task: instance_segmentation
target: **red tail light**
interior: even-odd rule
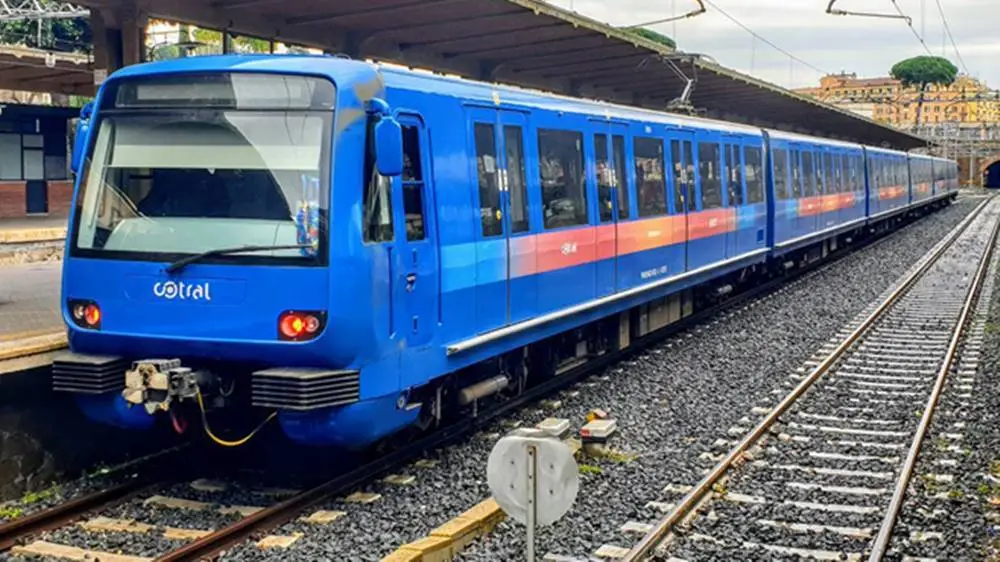
[[[303,341],[313,339],[321,332],[325,322],[325,313],[320,311],[286,311],[279,316],[278,329],[279,338],[283,340],[294,341]]]
[[[83,328],[99,330],[101,326],[102,314],[100,307],[95,301],[71,299],[67,302],[74,323]]]

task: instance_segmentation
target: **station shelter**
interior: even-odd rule
[[[70,148],[68,138],[69,120],[79,116],[79,110],[74,108],[15,104],[0,104],[0,219],[37,216],[62,217],[68,216],[71,203],[73,185],[69,168]]]

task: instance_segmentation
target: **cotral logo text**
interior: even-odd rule
[[[211,301],[210,288],[209,283],[189,283],[170,281],[158,282],[153,285],[153,293],[156,297],[168,300],[200,300]]]

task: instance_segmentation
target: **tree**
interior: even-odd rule
[[[17,44],[29,47],[64,52],[74,52],[85,53],[91,51],[92,33],[88,17],[70,19],[40,20],[23,19],[11,21],[0,21],[0,44]],[[42,4],[54,3],[56,0],[41,0]]]
[[[676,43],[672,38],[652,30],[644,28],[628,28],[625,31],[648,40],[665,45],[671,49],[676,49]]]
[[[890,71],[892,77],[901,81],[904,87],[919,87],[919,93],[916,117],[916,126],[920,125],[922,107],[927,87],[932,84],[944,86],[949,86],[953,84],[957,76],[958,70],[956,66],[948,60],[942,57],[928,56],[919,56],[904,60],[894,65]]]

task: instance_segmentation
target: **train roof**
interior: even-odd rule
[[[725,132],[762,136],[761,128],[705,118],[683,116],[595,100],[575,98],[549,92],[502,84],[475,81],[455,76],[436,74],[427,71],[415,70],[384,63],[376,63],[377,67],[386,79],[388,85],[422,91],[430,90],[429,86],[434,85],[434,91],[460,98],[494,104],[494,93],[499,94],[502,103],[558,111],[591,115],[595,114],[630,120],[658,123],[679,128],[708,129]]]
[[[849,142],[788,132],[774,129],[765,129],[772,139],[805,142],[827,146],[860,150],[865,146],[857,143]]]
[[[870,152],[901,157],[905,158],[905,157],[909,156],[907,152],[879,147],[866,146],[866,150]]]
[[[703,129],[761,137],[764,131],[760,128],[713,119],[686,116],[616,104],[599,100],[579,99],[549,92],[502,84],[487,83],[384,63],[375,63],[325,55],[297,54],[296,55],[220,55],[192,57],[132,65],[115,72],[110,79],[164,73],[223,71],[245,71],[279,73],[285,72],[326,76],[333,80],[363,81],[369,72],[380,72],[388,85],[424,91],[435,89],[447,95],[493,104],[495,94],[499,94],[502,102],[536,108],[591,115],[595,114],[686,129]],[[850,148],[864,148],[884,154],[907,155],[904,152],[767,128],[767,133],[774,138]]]

